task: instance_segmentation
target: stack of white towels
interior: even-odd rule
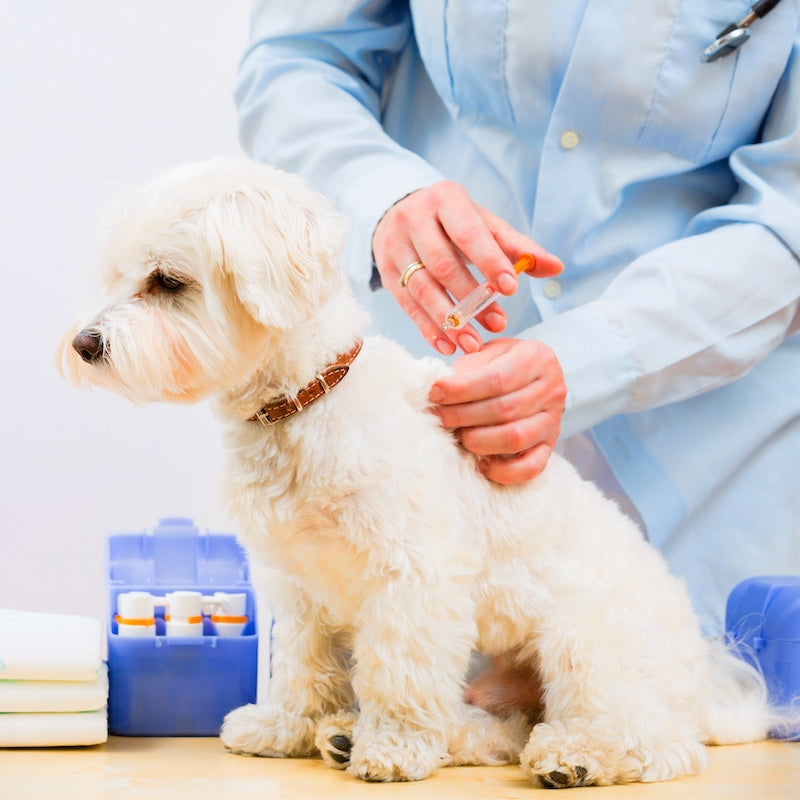
[[[92,745],[107,741],[107,710],[108,688],[107,668],[103,660],[103,629],[99,620],[87,617],[0,609],[0,747],[18,747]]]

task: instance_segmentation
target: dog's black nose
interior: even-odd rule
[[[87,328],[82,330],[76,335],[72,341],[72,347],[81,357],[85,362],[90,363],[96,362],[103,357],[105,350],[102,334],[97,328]]]

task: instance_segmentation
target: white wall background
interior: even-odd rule
[[[96,238],[105,208],[124,186],[135,186],[177,163],[239,152],[232,92],[235,72],[247,38],[249,0],[136,0],[3,0],[0,32],[0,262],[3,278],[0,293],[0,410],[1,463],[0,490],[0,607],[105,616],[104,541],[108,532],[147,530],[163,515],[191,515],[202,529],[235,532],[221,505],[218,484],[221,453],[215,421],[207,407],[134,407],[108,393],[79,391],[60,378],[53,359],[60,339],[91,293]]]

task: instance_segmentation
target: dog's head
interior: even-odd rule
[[[321,305],[342,285],[338,261],[345,233],[344,219],[328,202],[296,176],[250,161],[222,159],[178,168],[127,198],[113,227],[104,267],[102,310],[67,333],[62,350],[63,371],[74,382],[105,386],[137,402],[169,401],[190,402],[245,380],[282,333],[313,317]]]

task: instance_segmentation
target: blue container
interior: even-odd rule
[[[736,586],[729,595],[726,611],[726,628],[729,641],[733,642],[743,658],[761,670],[767,683],[770,702],[776,706],[792,706],[797,714],[800,710],[800,576],[764,576],[747,579]],[[777,738],[800,740],[800,724],[786,729],[779,729],[771,733]]]
[[[108,724],[111,734],[129,736],[216,736],[226,713],[240,705],[256,702],[258,644],[255,603],[246,556],[233,534],[200,533],[190,518],[162,518],[151,533],[112,533],[107,540],[107,569],[110,610],[108,646],[109,684]],[[159,596],[178,590],[198,591],[206,595],[220,592],[245,594],[248,621],[241,636],[230,637],[216,636],[212,623],[204,617],[203,635],[183,638],[166,636],[163,615],[156,609],[156,636],[142,637],[119,636],[116,615],[118,594],[139,590]]]

